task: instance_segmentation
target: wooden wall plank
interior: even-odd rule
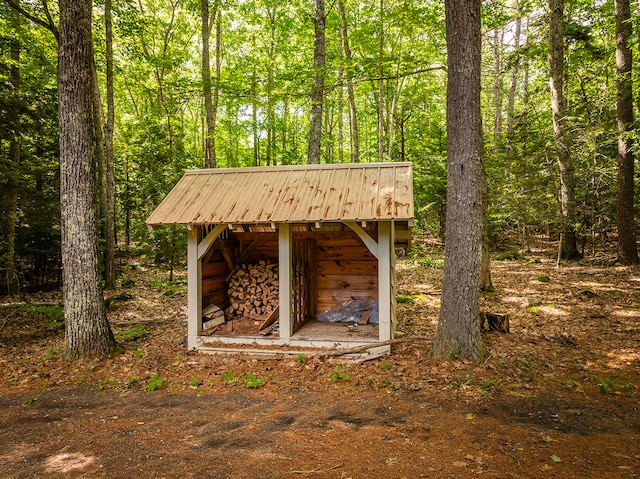
[[[336,274],[334,275],[317,275],[317,288],[325,290],[346,290],[350,289],[365,290],[377,290],[378,282],[376,275],[358,275]]]

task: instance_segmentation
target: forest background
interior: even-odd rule
[[[93,25],[96,90],[95,132],[107,149],[95,153],[99,181],[103,253],[111,237],[121,251],[145,255],[158,264],[170,266],[184,261],[185,235],[178,227],[148,232],[143,221],[188,168],[265,166],[306,163],[313,94],[320,72],[323,109],[320,162],[411,161],[414,166],[417,230],[443,236],[446,202],[446,51],[443,1],[385,0],[374,2],[339,0],[325,9],[326,66],[314,66],[314,31],[318,23],[312,1],[236,0],[208,2],[169,0],[94,1]],[[0,294],[19,288],[55,288],[60,286],[59,154],[57,116],[57,11],[54,2],[0,1],[0,168],[2,172],[0,248]],[[483,2],[483,54],[482,103],[487,180],[489,239],[493,248],[515,239],[525,248],[528,235],[541,232],[556,238],[561,228],[560,174],[557,162],[549,84],[549,18],[547,2],[522,0]],[[598,240],[616,231],[618,132],[616,112],[616,21],[613,1],[568,0],[564,4],[563,38],[566,145],[574,178],[574,229],[581,254],[594,253]],[[107,214],[109,190],[114,192],[113,228]],[[203,62],[203,45],[210,43],[210,60]],[[630,22],[637,25],[640,15],[632,11]],[[629,46],[637,45],[637,32],[631,36]],[[632,127],[626,135],[631,140],[636,134]],[[112,178],[107,158],[112,153]],[[20,16],[10,3],[24,10]]]

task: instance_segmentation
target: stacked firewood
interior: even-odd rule
[[[278,275],[278,264],[267,261],[261,261],[256,264],[242,264],[230,277],[228,290],[230,305],[228,310],[229,316],[263,316],[272,312],[278,305],[279,300],[278,295],[279,288]]]

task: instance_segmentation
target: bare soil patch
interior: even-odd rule
[[[608,257],[591,258],[556,268],[552,254],[534,251],[521,260],[492,262],[495,292],[484,296],[483,310],[510,315],[510,334],[487,333],[483,336],[491,356],[479,365],[463,361],[433,361],[429,355],[430,340],[436,331],[442,269],[428,267],[423,255],[399,260],[398,294],[410,300],[399,305],[399,329],[407,340],[394,346],[392,356],[360,363],[342,358],[261,358],[239,355],[204,355],[186,351],[186,273],[179,273],[177,282],[167,283],[167,273],[138,265],[128,267],[120,290],[112,292],[110,319],[123,351],[110,359],[69,363],[59,358],[63,348],[63,330],[50,305],[61,304],[60,294],[50,293],[0,300],[0,470],[6,478],[162,478],[372,478],[471,478],[640,478],[640,269],[616,264]]]

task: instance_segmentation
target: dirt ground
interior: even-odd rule
[[[61,303],[59,293],[42,293],[0,301],[0,478],[417,478],[640,478],[640,268],[615,264],[611,255],[601,255],[557,268],[551,252],[531,250],[521,259],[491,262],[495,292],[484,296],[482,310],[510,315],[510,334],[486,333],[483,337],[491,355],[482,363],[430,360],[429,348],[436,329],[442,270],[433,266],[440,250],[425,244],[411,256],[398,261],[398,293],[406,302],[398,305],[399,328],[404,337],[388,357],[359,362],[343,358],[322,359],[302,355],[270,359],[236,355],[204,355],[186,351],[186,273],[180,272],[175,282],[167,283],[167,273],[137,264],[127,266],[120,289],[111,293],[110,321],[123,351],[110,359],[69,363],[61,359],[64,329],[47,306]]]

